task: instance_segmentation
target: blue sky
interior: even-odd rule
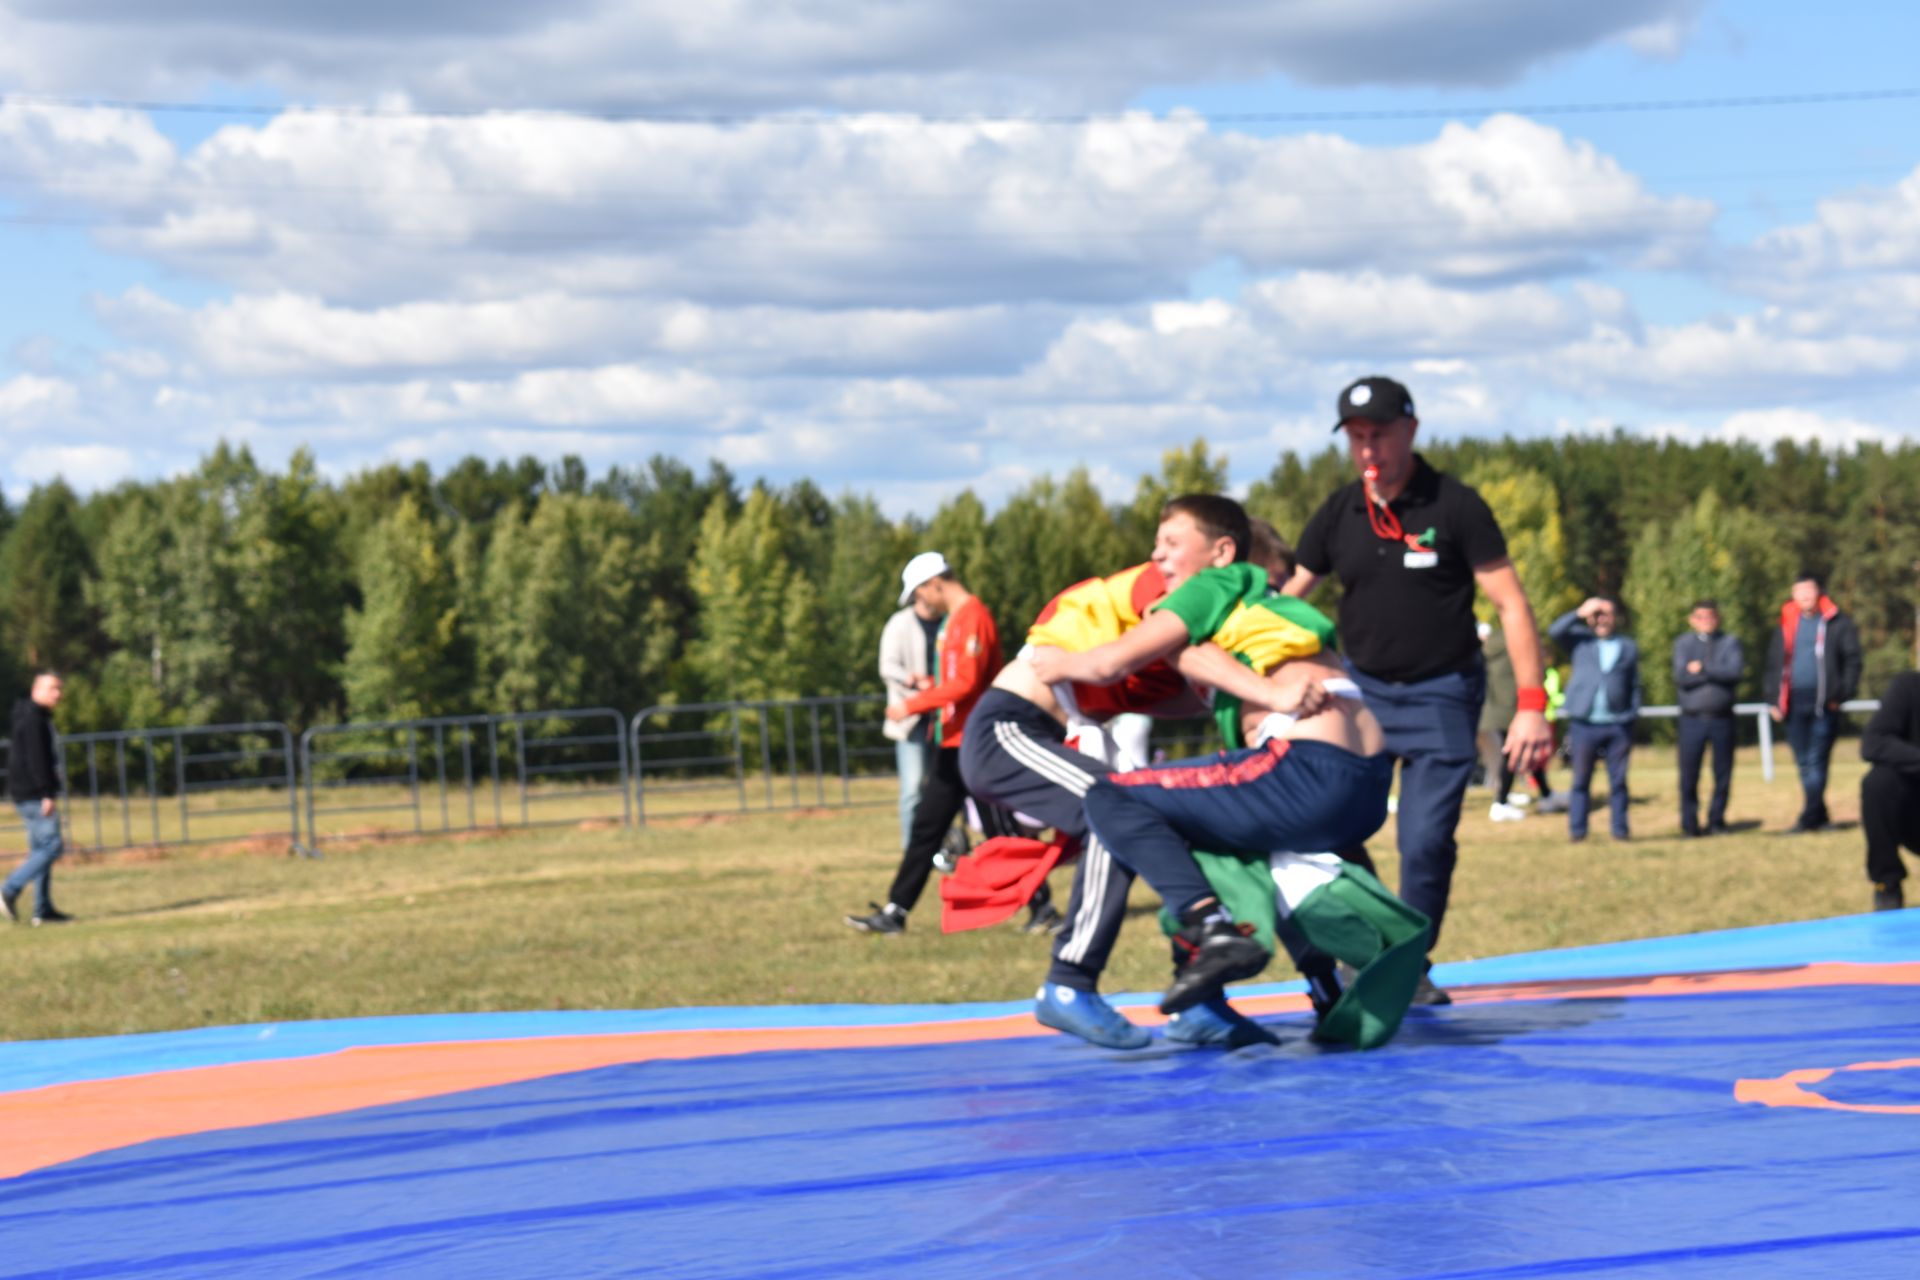
[[[661,452],[878,495],[894,511],[924,510],[965,486],[995,500],[1038,474],[1083,464],[1117,497],[1168,448],[1204,434],[1249,481],[1283,448],[1320,448],[1333,394],[1356,373],[1390,371],[1413,386],[1429,434],[1630,430],[1684,438],[1906,440],[1920,416],[1920,99],[1686,110],[1554,112],[1547,106],[1910,90],[1919,19],[1910,6],[1626,0],[1593,12],[1520,0],[1293,0],[1268,6],[984,3],[907,11],[872,0],[720,8],[575,0],[535,12],[491,2],[389,12],[351,4],[320,25],[229,0],[199,0],[158,23],[131,0],[0,0],[0,175],[0,486],[12,499],[59,473],[83,489],[187,468],[219,439],[241,441],[272,462],[305,445],[335,474],[391,459],[581,453],[596,468]],[[77,100],[288,106],[282,115],[79,108]]]

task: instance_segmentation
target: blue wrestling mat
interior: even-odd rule
[[[1364,1054],[1309,1045],[1303,1003],[1285,987],[1248,988],[1242,998],[1286,1043],[1230,1053],[1169,1047],[1128,1054],[1098,1050],[1034,1027],[1023,1005],[382,1019],[0,1047],[0,1274],[19,1277],[412,1276],[930,1277],[1055,1276],[1523,1277],[1564,1275],[1906,1277],[1920,1274],[1920,911],[1473,962],[1437,972],[1461,1003],[1413,1012],[1391,1046]]]

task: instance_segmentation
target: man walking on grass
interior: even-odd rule
[[[65,923],[72,918],[56,908],[51,897],[51,867],[64,851],[57,807],[61,781],[51,715],[64,693],[60,675],[46,670],[35,675],[29,696],[18,700],[13,712],[8,777],[9,791],[25,825],[30,848],[24,862],[0,887],[0,904],[11,921],[18,921],[18,900],[28,884],[36,886],[36,903],[30,920],[33,925]]]
[[[960,772],[960,748],[971,711],[1004,665],[996,622],[986,606],[966,589],[941,553],[930,551],[915,556],[903,571],[902,607],[911,604],[945,620],[937,642],[938,682],[885,707],[886,720],[895,724],[917,716],[938,714],[937,748],[921,786],[899,867],[884,904],[873,903],[868,914],[850,913],[843,918],[848,926],[868,933],[897,934],[905,931],[908,914],[922,895],[947,832],[966,803],[967,791]],[[1045,929],[1059,917],[1044,883],[1029,902],[1035,928]]]

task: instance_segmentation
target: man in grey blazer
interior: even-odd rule
[[[1568,811],[1570,838],[1577,842],[1586,838],[1590,805],[1590,781],[1596,761],[1604,756],[1607,766],[1612,837],[1617,840],[1629,839],[1627,770],[1632,741],[1632,727],[1643,701],[1637,644],[1631,638],[1617,635],[1619,609],[1611,598],[1595,596],[1559,618],[1549,628],[1549,637],[1572,657],[1572,670],[1563,707],[1573,774]]]

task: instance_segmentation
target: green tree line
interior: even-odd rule
[[[1083,470],[1038,479],[992,508],[967,490],[928,512],[892,518],[874,495],[829,496],[813,483],[744,486],[717,463],[702,471],[663,457],[594,475],[580,460],[463,461],[439,474],[424,464],[382,466],[334,482],[303,451],[280,472],[260,467],[245,448],[219,447],[189,474],[79,495],[59,480],[36,488],[15,510],[0,502],[0,678],[19,689],[35,667],[68,674],[67,730],[268,720],[295,724],[602,705],[630,712],[644,705],[873,691],[877,634],[895,604],[899,568],[915,550],[938,548],[997,615],[1009,648],[1047,599],[1063,586],[1146,558],[1161,504],[1174,493],[1225,488],[1228,461],[1201,441],[1169,452],[1126,502],[1107,501]],[[1423,449],[1431,462],[1474,483],[1497,512],[1542,623],[1591,593],[1620,597],[1645,650],[1650,701],[1674,695],[1664,657],[1695,597],[1714,596],[1753,657],[1746,696],[1756,695],[1759,658],[1794,573],[1813,569],[1861,626],[1870,694],[1913,661],[1920,540],[1920,450],[1661,441],[1615,436],[1437,442]],[[1351,468],[1332,447],[1312,457],[1283,453],[1245,497],[1289,539]],[[1317,599],[1337,614],[1337,585]]]

